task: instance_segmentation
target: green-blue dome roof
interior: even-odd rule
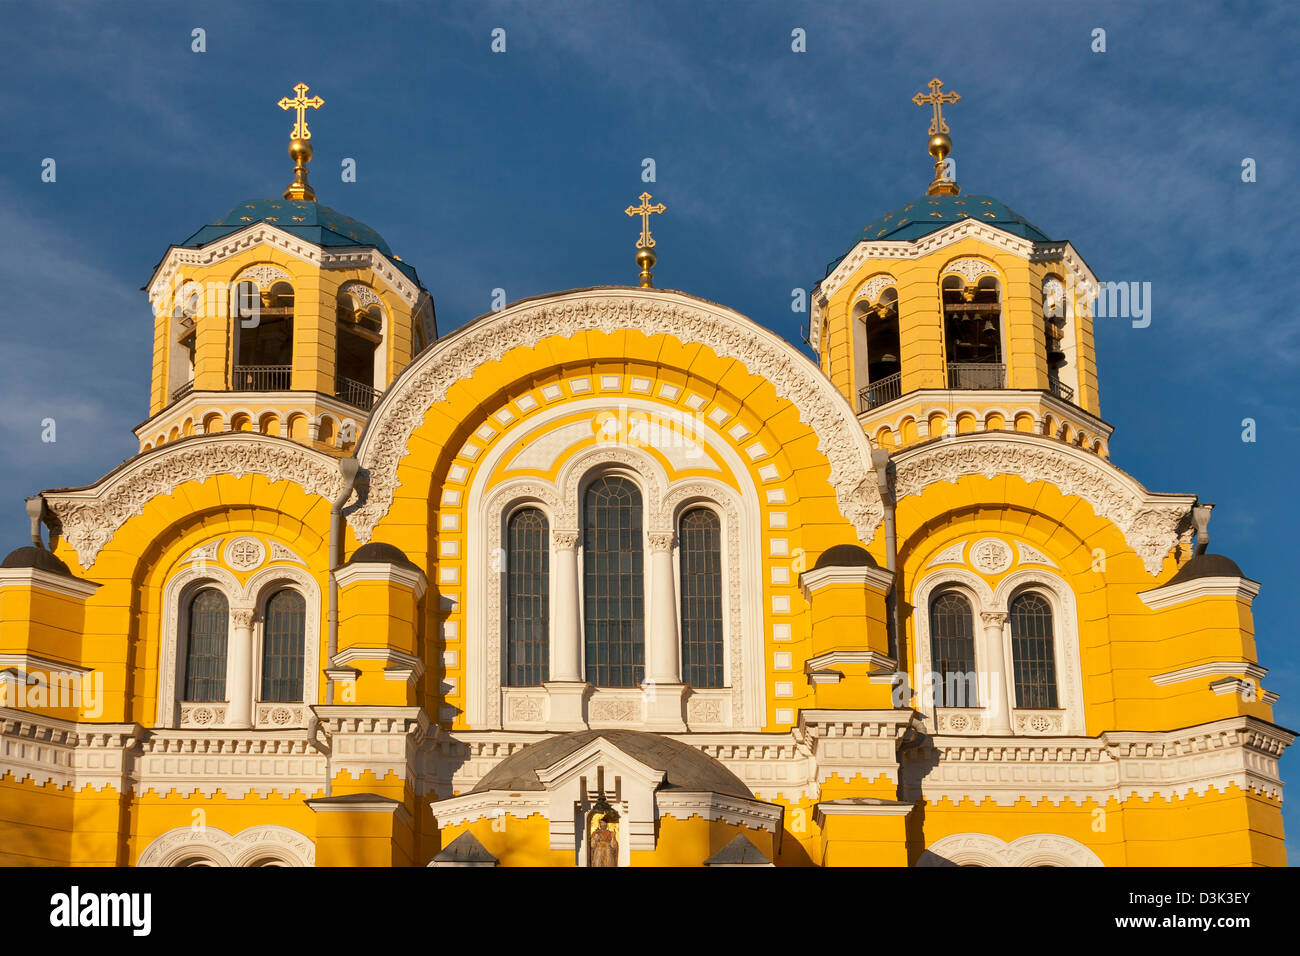
[[[1007,232],[1035,242],[1051,241],[1047,235],[1003,203],[987,195],[932,196],[925,195],[867,224],[852,242],[849,251],[862,241],[889,240],[913,240],[934,232],[962,219],[975,219]],[[842,260],[842,256],[827,267],[827,274]]]
[[[365,224],[314,201],[275,199],[249,199],[240,203],[217,222],[204,226],[182,243],[183,247],[200,247],[245,228],[255,222],[264,221],[321,247],[366,246],[375,248],[392,261],[397,268],[419,285],[415,268],[395,257],[386,241],[374,230]]]

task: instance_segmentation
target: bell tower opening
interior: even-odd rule
[[[900,335],[897,290],[891,287],[883,290],[874,305],[861,299],[855,309],[855,346],[858,351],[858,367],[865,370],[865,385],[859,389],[859,411],[867,411],[901,397]]]
[[[233,323],[235,346],[233,350],[235,358],[232,379],[232,389],[238,391],[281,391],[290,389],[293,365],[294,289],[288,282],[277,281],[268,290],[258,293],[256,284],[249,282],[240,283],[236,291],[236,317]],[[258,308],[250,310],[246,306],[256,300]]]
[[[383,356],[384,313],[377,301],[366,304],[353,295],[345,293],[339,296],[336,317],[336,396],[344,402],[367,411],[373,407],[378,395],[375,383],[382,375],[382,369],[377,367]]]
[[[1001,324],[1001,296],[997,278],[985,275],[973,284],[958,275],[948,275],[942,279],[942,295],[947,371],[947,387],[953,389],[999,389],[1005,387],[1005,368],[1003,354]]]

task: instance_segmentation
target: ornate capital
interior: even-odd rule
[[[1004,626],[1008,617],[1008,613],[1003,611],[985,611],[980,613],[985,628],[997,627],[1000,628]]]
[[[255,614],[254,609],[250,608],[234,608],[230,611],[232,624],[236,628],[247,629],[252,627]]]
[[[573,531],[556,531],[552,533],[552,543],[554,548],[558,551],[576,551],[577,545],[580,538],[579,532]]]
[[[675,534],[671,532],[664,533],[652,533],[647,536],[651,552],[655,553],[659,553],[671,551],[675,538]]]

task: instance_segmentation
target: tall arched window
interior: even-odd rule
[[[607,475],[596,478],[586,491],[584,503],[584,611],[586,680],[593,685],[608,687],[638,687],[644,679],[644,611],[642,502],[639,490],[630,480],[619,476]]]
[[[1048,601],[1039,593],[1027,592],[1017,596],[1011,601],[1009,611],[1011,630],[1016,707],[1054,709],[1058,706],[1057,699],[1052,609]]]
[[[306,605],[303,597],[297,591],[285,588],[275,593],[267,602],[264,617],[262,660],[261,700],[271,702],[301,702],[303,698]]]
[[[538,686],[548,679],[549,585],[548,521],[538,508],[523,508],[510,515],[507,526],[507,683],[511,686]]]
[[[683,682],[697,688],[719,688],[724,686],[722,604],[721,532],[718,515],[706,508],[693,508],[680,517],[678,533],[680,566],[681,616],[681,665]]]
[[[227,642],[229,611],[227,598],[216,588],[203,588],[193,598],[189,605],[187,647],[185,669],[185,700],[197,702],[225,701]]]
[[[978,707],[978,700],[975,661],[973,619],[970,603],[963,595],[955,591],[944,591],[933,600],[930,608],[932,669],[934,684],[935,705],[941,707]]]

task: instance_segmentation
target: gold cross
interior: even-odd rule
[[[933,117],[929,130],[929,136],[941,133],[945,134],[949,133],[949,129],[942,115],[942,103],[956,103],[960,98],[959,94],[953,92],[941,93],[942,81],[934,77],[927,86],[931,90],[929,95],[918,93],[914,96],[913,101],[917,106],[931,105],[933,109]]]
[[[311,108],[319,109],[323,104],[323,99],[318,96],[308,99],[305,95],[309,88],[305,83],[299,83],[293,88],[297,95],[295,99],[283,98],[277,103],[282,110],[296,109],[296,121],[292,134],[293,139],[309,140],[311,136],[306,119],[306,109]]]
[[[642,232],[635,248],[642,249],[652,248],[656,241],[652,238],[649,226],[649,215],[665,213],[666,207],[662,202],[652,206],[648,203],[652,197],[648,192],[643,192],[639,198],[640,206],[629,206],[625,211],[629,217],[640,215],[642,219]]]

